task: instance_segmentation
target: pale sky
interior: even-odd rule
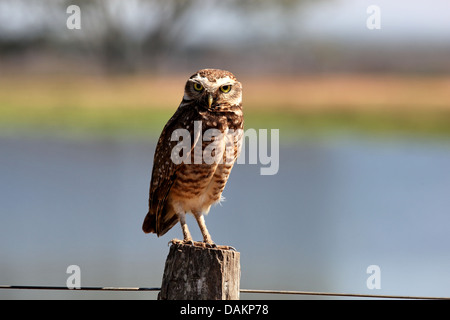
[[[291,12],[293,21],[287,30],[284,16],[276,11],[267,11],[262,14],[255,14],[250,11],[246,13],[238,12],[227,7],[224,2],[211,0],[207,2],[200,2],[199,7],[193,10],[194,15],[184,27],[188,43],[215,43],[248,41],[254,39],[263,41],[276,39],[288,31],[293,38],[334,39],[340,41],[364,41],[399,42],[403,41],[414,42],[436,41],[450,44],[450,0],[328,0],[318,1],[297,12]],[[5,35],[13,35],[25,36],[38,29],[43,19],[48,19],[49,14],[39,6],[39,2],[0,1],[0,34]],[[109,0],[118,8],[117,23],[122,27],[127,28],[127,32],[138,36],[139,31],[146,26],[150,26],[155,18],[152,14],[152,4],[148,3],[143,7],[142,2],[130,0],[125,2]],[[367,30],[366,21],[369,15],[366,11],[369,5],[379,5],[381,16],[381,30]],[[66,18],[66,12],[61,12],[61,22],[63,26]]]
[[[308,14],[309,18],[305,21],[305,28],[309,32],[318,36],[332,36],[347,37],[352,35],[364,37],[368,32],[366,25],[366,21],[369,16],[366,12],[367,7],[371,5],[376,5],[380,8],[381,18],[381,29],[378,31],[373,30],[369,32],[378,32],[382,34],[382,38],[388,41],[404,39],[419,39],[423,40],[438,39],[446,39],[450,45],[450,0],[404,0],[334,0],[332,1],[324,1],[312,7]]]

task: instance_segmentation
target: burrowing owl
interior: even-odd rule
[[[148,233],[155,233],[159,236],[163,235],[179,221],[181,225],[185,243],[193,241],[186,222],[186,213],[192,213],[196,219],[202,233],[204,242],[209,245],[214,245],[205,224],[204,215],[209,212],[211,205],[219,202],[233,165],[239,154],[241,146],[243,134],[242,87],[233,74],[227,71],[216,69],[202,69],[191,76],[186,83],[183,99],[175,113],[165,126],[161,134],[156,148],[149,193],[149,209],[143,224],[143,232]]]

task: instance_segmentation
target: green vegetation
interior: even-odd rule
[[[298,113],[290,111],[276,112],[266,110],[258,111],[251,109],[245,113],[245,127],[259,129],[281,129],[281,138],[288,139],[300,138],[309,135],[327,136],[342,133],[359,133],[379,135],[415,134],[426,135],[450,136],[450,114],[437,113],[417,114],[359,113],[343,112],[337,113],[326,112],[318,113]],[[159,109],[120,109],[116,108],[108,109],[56,108],[18,108],[1,106],[0,111],[0,131],[13,133],[28,132],[45,132],[65,136],[75,135],[92,136],[157,136],[174,111]]]
[[[259,113],[249,112],[246,116],[246,123],[247,127],[261,128],[280,128],[283,132],[283,137],[287,139],[292,139],[308,135],[328,136],[338,134],[345,134],[349,133],[358,134],[365,134],[381,136],[413,135],[430,136],[450,136],[450,113],[440,112],[431,112],[425,113],[413,112],[405,114],[382,112],[328,112],[304,113],[282,112],[284,113],[263,112]]]
[[[91,136],[96,135],[104,136],[109,135],[142,135],[147,134],[154,135],[158,134],[171,114],[167,111],[155,109],[120,109],[116,108],[106,109],[88,109],[64,107],[58,108],[26,108],[0,107],[0,131],[15,133],[24,132],[50,132],[55,134],[64,136],[77,135]]]
[[[413,95],[406,91],[412,86],[400,81],[390,79],[389,89],[380,105],[369,105],[364,99],[373,92],[373,97],[382,96],[373,89],[385,82],[373,80],[367,84],[348,77],[327,85],[336,90],[331,96],[329,90],[325,90],[328,82],[303,79],[285,92],[275,87],[270,96],[262,99],[257,81],[246,81],[245,116],[245,128],[266,129],[280,129],[280,138],[285,139],[294,139],[312,135],[323,136],[352,133],[391,136],[403,134],[412,134],[438,136],[450,136],[450,109],[446,108],[447,90],[443,87],[432,94],[432,88],[441,88],[433,80],[423,80],[426,85],[422,93],[417,91],[423,86],[415,84]],[[184,79],[174,78],[156,81],[150,78],[78,79],[35,79],[19,77],[0,81],[0,134],[33,133],[40,133],[65,136],[131,136],[138,137],[157,136],[166,122],[174,112],[180,100]],[[343,89],[356,83],[360,85],[359,89],[349,93]],[[293,90],[307,86],[303,96],[292,94]],[[431,96],[429,106],[425,104],[427,95]],[[378,88],[378,92],[386,92],[385,88]],[[263,86],[273,88],[275,84]],[[328,96],[323,95],[322,91],[328,92]]]

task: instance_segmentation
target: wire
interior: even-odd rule
[[[303,291],[273,290],[244,289],[240,289],[240,293],[276,294],[297,295],[326,296],[348,297],[369,298],[399,299],[410,299],[433,300],[450,300],[450,297],[415,296],[399,295],[386,295],[366,294],[344,293],[325,292]],[[67,287],[57,286],[24,286],[4,285],[0,285],[0,289],[12,289],[35,290],[60,290],[83,291],[120,291],[124,292],[129,291],[159,291],[162,289],[158,287],[81,287],[78,289],[71,289]]]
[[[399,299],[416,299],[429,300],[427,299],[436,300],[450,300],[450,297],[441,297],[419,296],[393,295],[385,295],[367,294],[345,293],[324,292],[304,291],[298,291],[276,290],[264,290],[244,289],[240,289],[240,293],[249,293],[272,294],[302,295],[323,296],[353,297],[366,298],[376,298]]]
[[[83,287],[71,289],[72,288],[57,286],[26,286],[4,285],[0,285],[0,289],[14,289],[37,290],[63,290],[86,291],[158,291],[162,290],[158,287],[152,287],[148,288],[142,287]]]

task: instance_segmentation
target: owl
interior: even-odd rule
[[[242,85],[231,72],[217,69],[202,69],[193,74],[186,82],[183,98],[177,110],[164,127],[157,144],[155,152],[149,192],[149,209],[142,226],[144,233],[155,233],[158,237],[163,235],[179,222],[183,233],[183,243],[194,243],[186,222],[186,214],[190,213],[195,217],[203,237],[203,244],[210,246],[215,246],[207,229],[204,217],[209,211],[212,205],[221,201],[223,192],[233,166],[240,152],[243,136]],[[181,139],[183,143],[180,149]]]

